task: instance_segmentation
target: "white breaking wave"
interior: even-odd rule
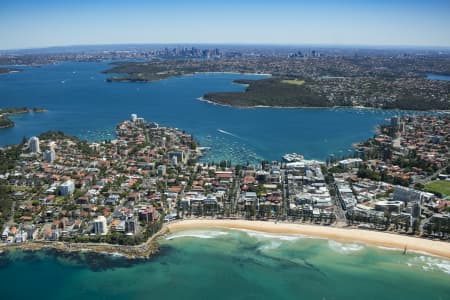
[[[276,234],[264,233],[248,230],[244,230],[242,229],[239,231],[241,231],[245,232],[248,236],[253,237],[259,240],[276,239],[284,241],[295,241],[305,237],[306,236],[294,235],[280,235]]]
[[[330,249],[336,252],[343,254],[349,254],[351,253],[360,251],[364,249],[364,247],[363,245],[355,244],[345,244],[337,242],[333,240],[329,240],[328,243]]]
[[[398,248],[396,248],[381,246],[376,246],[376,248],[377,248],[388,251],[395,251],[399,252],[400,251],[404,251]]]
[[[177,233],[171,234],[164,239],[169,240],[170,240],[178,238],[184,238],[188,237],[195,238],[208,239],[219,238],[217,237],[228,235],[228,232],[220,231],[216,231],[198,230],[194,230],[192,231],[182,231]]]
[[[258,248],[261,251],[268,251],[276,249],[280,247],[282,242],[272,241],[268,243],[263,245]]]
[[[423,270],[428,271],[440,271],[450,275],[450,261],[437,258],[428,256],[418,256],[411,259],[407,262],[408,267],[418,266],[422,268]]]

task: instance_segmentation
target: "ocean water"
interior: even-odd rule
[[[432,74],[427,74],[427,77],[426,78],[430,80],[437,80],[450,81],[450,75],[446,75]]]
[[[381,249],[357,244],[347,244],[299,236],[278,236],[247,231],[199,229],[173,233],[160,242],[161,253],[148,260],[129,265],[120,258],[102,257],[90,257],[87,264],[72,257],[66,257],[40,252],[34,254],[15,252],[0,257],[1,299],[7,299],[158,299],[337,299],[421,299],[450,299],[450,261],[421,254],[408,253],[403,256],[402,251]]]
[[[15,128],[0,130],[0,146],[20,142],[24,136],[28,137],[50,130],[61,130],[86,140],[98,140],[114,138],[114,126],[134,113],[163,125],[181,128],[191,133],[204,146],[213,147],[204,160],[209,161],[230,160],[234,163],[254,162],[263,159],[276,160],[286,153],[295,152],[303,154],[306,158],[325,159],[332,154],[339,156],[347,154],[353,143],[364,140],[373,135],[378,124],[385,123],[387,118],[400,112],[357,109],[243,109],[219,106],[196,100],[206,92],[217,91],[243,91],[244,86],[231,83],[235,79],[246,78],[255,79],[263,76],[235,74],[203,74],[179,77],[152,83],[108,83],[104,81],[108,76],[100,72],[108,68],[108,63],[66,63],[43,66],[38,68],[26,67],[24,72],[0,75],[0,107],[13,107],[22,106],[47,108],[49,112],[14,116]]]

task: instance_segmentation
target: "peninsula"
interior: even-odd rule
[[[22,107],[18,108],[7,108],[1,109],[0,107],[0,129],[10,128],[15,126],[15,123],[7,116],[12,115],[28,113],[32,113],[30,112],[36,113],[41,112],[45,112],[46,110],[42,108],[33,108]]]
[[[312,82],[311,80],[271,78],[258,80],[235,80],[234,83],[247,85],[245,92],[226,92],[208,93],[203,96],[202,99],[216,104],[247,108],[252,107],[316,107],[351,106],[351,103],[330,101],[324,96],[314,92],[311,88]]]
[[[447,56],[439,57],[434,56],[417,58],[411,56],[401,57],[372,56],[364,57],[306,56],[291,55],[286,57],[274,56],[220,58],[209,60],[156,60],[145,62],[129,62],[117,63],[110,69],[103,72],[107,74],[125,74],[108,78],[107,82],[150,82],[167,79],[171,77],[198,73],[219,72],[250,74],[272,74],[272,78],[256,80],[238,80],[234,82],[249,85],[244,92],[229,92],[211,91],[203,95],[202,99],[218,104],[240,107],[337,107],[337,106],[411,110],[450,110],[450,81],[429,79],[427,74],[450,74],[450,60]]]
[[[304,159],[300,154],[287,154],[279,161],[262,161],[260,165],[233,165],[228,160],[216,164],[197,161],[202,151],[192,136],[182,130],[161,126],[132,114],[130,120],[122,121],[116,128],[117,139],[98,142],[86,142],[59,132],[49,132],[15,145],[0,149],[0,225],[2,229],[0,251],[17,248],[32,250],[51,247],[59,251],[90,251],[121,254],[130,258],[145,258],[158,251],[154,238],[171,230],[208,227],[222,227],[291,234],[299,234],[399,248],[423,251],[450,258],[450,245],[448,241],[450,229],[449,184],[449,114],[392,117],[390,124],[381,126],[374,138],[355,145],[356,151],[348,157],[339,159],[331,158],[326,162]]]

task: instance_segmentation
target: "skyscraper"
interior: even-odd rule
[[[107,225],[107,221],[105,217],[104,216],[100,216],[94,220],[93,225],[93,229],[95,234],[99,234],[103,235],[107,234],[108,230]]]
[[[40,152],[39,138],[35,136],[34,136],[29,139],[29,149],[31,153],[40,153],[41,151]]]
[[[46,150],[43,155],[43,157],[46,162],[53,163],[55,159],[56,155],[55,151],[52,149],[50,150]]]
[[[60,185],[59,190],[60,188],[60,194],[63,196],[72,195],[75,189],[75,185],[73,181],[72,180],[68,180],[66,181]]]

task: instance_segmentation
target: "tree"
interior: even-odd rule
[[[410,227],[410,222],[408,219],[407,223],[406,221],[404,225],[405,232],[408,232]]]
[[[418,232],[420,228],[421,221],[422,221],[420,217],[418,218],[417,218],[414,220],[412,230],[413,230],[413,234],[417,234],[415,233]]]

